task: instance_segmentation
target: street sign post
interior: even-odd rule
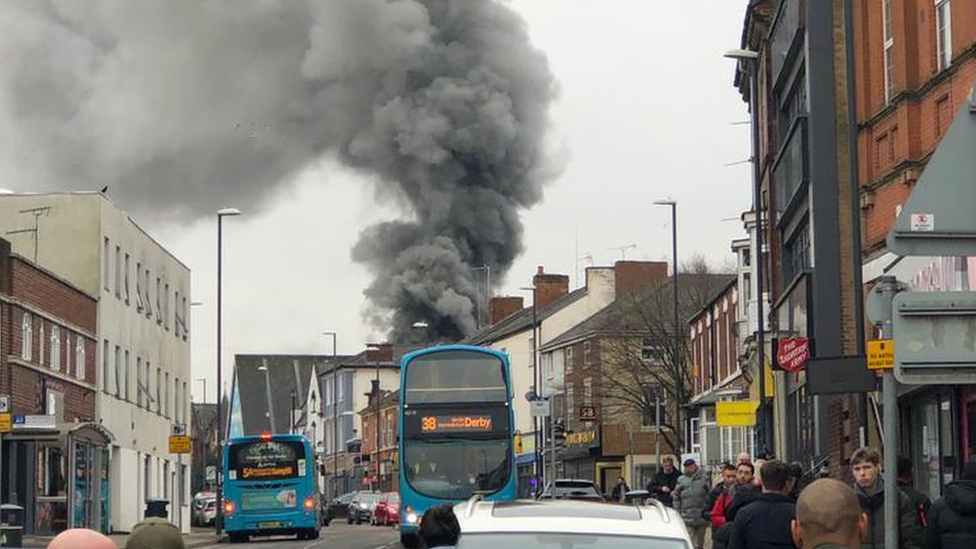
[[[540,397],[530,402],[530,411],[532,417],[548,417],[550,414],[550,400]]]

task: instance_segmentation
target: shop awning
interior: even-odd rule
[[[11,441],[55,441],[64,440],[69,437],[76,439],[82,439],[99,446],[109,446],[115,438],[109,430],[99,423],[93,422],[68,422],[66,423],[59,423],[53,428],[31,428],[17,429],[4,435],[4,440]]]

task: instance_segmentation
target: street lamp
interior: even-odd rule
[[[265,377],[266,395],[266,403],[267,407],[266,416],[269,420],[269,431],[272,433],[276,433],[276,429],[272,395],[269,370],[267,363],[267,359],[262,359],[262,365],[257,368],[257,370],[263,372]]]
[[[210,436],[209,438],[210,431],[208,427],[207,434],[207,440],[204,446],[203,453],[204,482],[204,485],[206,485],[208,480],[207,477],[207,455],[209,452],[209,448]],[[203,381],[203,403],[207,402],[206,401],[207,387],[206,378],[201,377],[196,379],[198,381]],[[219,424],[219,417],[218,422]]]
[[[527,287],[518,288],[523,291],[531,291],[533,296],[532,311],[532,360],[533,382],[532,395],[535,400],[539,395],[540,378],[537,360],[538,351],[538,330],[537,307],[537,287],[535,285]],[[539,421],[537,417],[533,417],[535,436],[535,467],[537,476],[542,477],[544,470],[544,464],[540,463],[540,449],[542,445],[543,438],[539,426]]]
[[[222,405],[220,392],[222,383],[221,362],[222,316],[222,227],[223,217],[241,216],[241,210],[234,208],[222,208],[216,213],[217,219],[217,283],[216,340],[217,398],[216,402],[217,408],[217,430],[218,464],[221,458],[223,449],[222,430]],[[220,535],[222,528],[223,510],[222,475],[217,474],[217,491],[216,495],[217,507],[216,517],[214,522],[217,535]]]
[[[337,410],[338,406],[337,393],[338,364],[337,361],[337,333],[333,331],[331,332],[322,332],[321,335],[330,336],[333,344],[332,351],[332,395],[331,402],[333,413],[333,421],[332,426],[333,434],[332,439],[333,461],[333,491],[332,498],[338,497],[338,415]]]
[[[654,201],[653,205],[666,206],[670,207],[671,211],[672,244],[673,310],[673,327],[674,349],[673,354],[674,368],[676,372],[682,372],[681,329],[679,315],[679,290],[678,267],[677,238],[676,213],[676,201],[669,198]]]
[[[723,57],[736,60],[750,74],[750,106],[752,127],[753,202],[756,224],[756,247],[754,254],[757,306],[757,323],[756,340],[757,344],[759,404],[757,410],[756,456],[769,450],[769,433],[771,426],[766,409],[765,332],[763,275],[764,257],[764,230],[759,153],[758,89],[759,53],[753,50],[735,49],[726,52]]]

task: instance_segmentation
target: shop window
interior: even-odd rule
[[[35,530],[40,533],[54,533],[62,531],[67,528],[66,468],[64,450],[57,446],[39,446],[36,450],[36,459],[35,506],[34,522]]]

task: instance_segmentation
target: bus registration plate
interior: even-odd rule
[[[267,521],[259,523],[259,528],[264,529],[278,528],[282,524],[278,521]]]

